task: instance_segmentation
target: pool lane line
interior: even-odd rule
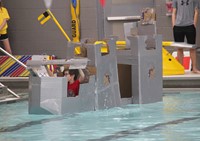
[[[117,132],[112,135],[103,137],[99,139],[91,139],[87,141],[107,141],[115,139],[117,139],[131,135],[136,134],[134,135],[144,132],[152,131],[159,128],[167,125],[183,123],[183,122],[197,120],[195,119],[200,119],[200,114],[198,114],[197,117],[185,118],[172,121],[164,123],[161,123],[150,126],[143,128],[142,129],[138,128],[127,130]],[[35,121],[31,121],[23,123],[20,123],[14,126],[5,127],[1,127],[0,130],[0,134],[3,133],[10,132],[14,132],[22,129],[28,127],[36,125],[38,125],[46,123],[55,121],[59,121],[65,119],[65,117],[61,116],[63,117],[59,117],[48,119],[43,119]],[[67,117],[73,117],[77,114],[72,114]]]
[[[0,134],[3,133],[9,132],[13,132],[24,128],[36,125],[40,125],[41,124],[55,121],[59,121],[64,119],[66,118],[62,116],[62,117],[51,118],[49,119],[44,119],[33,121],[26,122],[24,123],[20,123],[14,126],[2,127],[0,129]],[[69,117],[73,117],[77,114],[71,114],[69,115],[67,116]]]
[[[161,123],[150,126],[143,128],[139,129],[141,128],[136,128],[128,130],[120,131],[108,136],[103,137],[99,139],[90,139],[86,141],[110,141],[115,140],[126,137],[132,135],[138,135],[138,134],[150,131],[158,130],[158,129],[168,125],[172,125],[177,124],[175,125],[185,122],[187,122],[195,120],[200,119],[200,117],[192,117],[190,118],[185,118],[172,121],[167,122],[165,123]],[[198,116],[200,116],[199,114]]]

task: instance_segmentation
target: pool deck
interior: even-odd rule
[[[163,77],[163,93],[173,91],[171,92],[178,91],[200,91],[200,74],[196,74],[189,72],[187,72],[183,75],[164,76]],[[20,96],[18,97],[17,97],[11,94],[6,95],[0,93],[0,104],[4,103],[17,102],[15,101],[27,100],[28,98],[28,86],[29,78],[27,77],[0,77],[0,83],[1,83],[6,86],[11,90],[18,95]]]
[[[200,88],[200,74],[196,74],[191,72],[185,72],[185,74],[183,75],[175,75],[167,76],[163,76],[163,88]]]

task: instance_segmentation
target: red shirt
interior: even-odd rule
[[[80,84],[79,80],[75,80],[77,81],[73,81],[75,82],[71,84],[68,82],[68,96],[72,96],[70,97],[74,96],[78,96],[79,92],[79,88]]]

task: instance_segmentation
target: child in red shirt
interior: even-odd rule
[[[82,70],[80,69],[66,69],[63,71],[63,75],[67,77],[68,83],[68,92],[67,96],[70,97],[74,97],[79,95],[79,91],[80,83],[83,82],[85,76]]]

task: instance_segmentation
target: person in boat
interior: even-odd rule
[[[85,75],[82,69],[69,69],[69,66],[65,68],[62,72],[62,76],[67,78],[67,83],[68,81],[67,86],[68,86],[67,89],[68,87],[67,93],[67,97],[75,97],[79,95],[79,91],[80,83],[83,83],[85,79]],[[50,77],[54,77],[55,76],[52,71],[51,72],[46,64],[45,66],[46,70]],[[57,77],[61,77],[60,75]]]
[[[85,75],[82,69],[64,69],[63,74],[63,76],[67,77],[68,82],[67,86],[68,84],[68,90],[67,94],[68,92],[67,96],[70,97],[75,97],[79,95],[79,91],[80,83],[82,83],[84,81]]]

